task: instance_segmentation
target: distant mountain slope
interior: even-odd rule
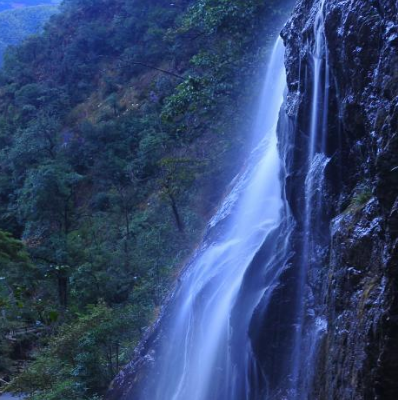
[[[52,15],[57,11],[57,7],[52,5],[39,5],[29,7],[17,8],[10,10],[0,12],[0,65],[1,67],[4,52],[7,46],[20,43],[28,36],[40,32],[42,28]],[[6,2],[0,2],[0,11],[4,4]]]
[[[34,6],[43,5],[55,5],[60,3],[60,0],[2,0],[4,1],[0,1],[0,12],[2,11],[21,8]]]

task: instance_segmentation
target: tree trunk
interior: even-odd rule
[[[179,231],[182,232],[184,231],[184,226],[179,214],[175,199],[174,200],[174,196],[170,193],[168,193],[169,198],[171,203],[172,210],[176,221],[177,226]]]
[[[67,294],[68,288],[68,279],[67,277],[63,275],[59,275],[58,278],[58,286],[59,302],[62,309],[66,309],[67,307],[67,302],[68,298]]]

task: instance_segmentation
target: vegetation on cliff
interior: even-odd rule
[[[257,78],[273,35],[286,18],[289,6],[276,1],[177,0],[173,3],[160,0],[67,0],[62,4],[60,14],[53,17],[43,33],[8,51],[0,78],[0,226],[0,246],[6,248],[0,271],[0,306],[3,313],[0,322],[0,374],[7,380],[14,376],[22,360],[29,360],[27,367],[11,384],[10,389],[27,393],[34,399],[97,399],[121,367],[131,358],[134,347],[156,315],[178,272],[200,236],[204,224],[222,195],[227,183],[236,172],[251,125],[249,108],[258,91]]]

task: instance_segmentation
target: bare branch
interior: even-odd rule
[[[185,78],[172,72],[159,68],[152,66],[146,64],[141,62],[132,62],[131,64],[135,65],[139,65],[143,66],[147,68],[153,69],[161,72],[175,77],[182,80],[185,80]]]

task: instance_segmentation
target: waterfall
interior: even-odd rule
[[[282,270],[288,232],[280,232],[287,215],[280,176],[281,172],[281,162],[278,149],[277,128],[280,110],[283,103],[286,80],[284,65],[284,47],[280,38],[274,47],[266,76],[253,135],[255,145],[243,171],[235,180],[234,186],[217,213],[212,219],[202,244],[181,276],[179,284],[161,322],[161,328],[152,351],[147,357],[151,357],[151,366],[146,372],[144,382],[134,396],[138,400],[224,400],[263,399],[267,392],[267,377],[256,359],[249,334],[252,317],[261,300],[264,305],[271,296]]]
[[[234,180],[228,195],[209,224],[203,241],[180,277],[177,287],[155,330],[139,357],[140,366],[131,366],[132,375],[119,379],[129,382],[123,396],[110,398],[122,400],[305,400],[311,397],[310,390],[313,380],[319,344],[327,329],[326,321],[308,281],[311,274],[317,273],[325,258],[321,237],[327,224],[324,214],[324,172],[329,162],[326,155],[329,96],[329,71],[324,20],[325,0],[321,0],[315,17],[314,30],[314,42],[308,45],[311,55],[312,86],[310,92],[312,103],[309,120],[307,153],[303,163],[304,177],[293,184],[301,195],[298,201],[302,208],[302,219],[297,221],[293,216],[286,198],[287,182],[294,177],[291,170],[295,127],[284,111],[286,76],[284,65],[284,47],[280,38],[276,43],[268,65],[252,137],[254,145],[243,170]]]

